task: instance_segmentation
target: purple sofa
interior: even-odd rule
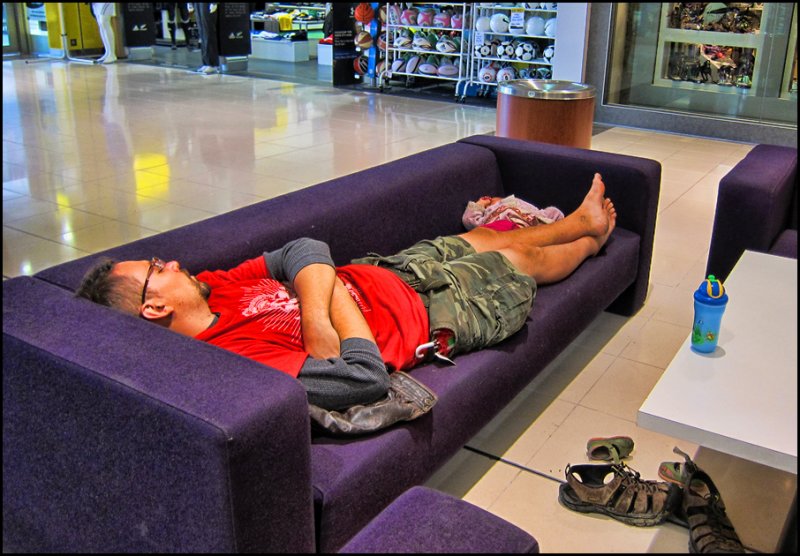
[[[757,145],[728,173],[720,181],[706,272],[724,281],[745,250],[753,250],[797,259],[797,226],[798,222],[797,187],[797,148],[768,145]]]
[[[290,376],[221,349],[73,297],[72,292],[98,256],[91,256],[3,282],[3,409],[4,533],[6,544],[28,550],[79,551],[167,551],[334,552],[411,486],[422,484],[494,416],[604,310],[632,316],[643,304],[647,293],[660,182],[660,164],[648,159],[490,136],[475,136],[111,249],[102,254],[118,260],[158,257],[178,260],[193,273],[208,268],[227,268],[302,235],[327,241],[338,264],[369,252],[392,253],[420,239],[462,232],[461,216],[468,199],[513,194],[542,206],[555,205],[568,214],[580,204],[596,171],[601,173],[618,211],[618,226],[599,255],[584,262],[567,280],[539,288],[531,315],[523,329],[496,347],[457,357],[457,366],[424,365],[411,374],[436,392],[440,400],[428,415],[371,435],[350,439],[311,435],[305,390]]]

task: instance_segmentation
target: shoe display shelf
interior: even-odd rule
[[[746,5],[702,4],[663,3],[662,7],[654,73],[654,85],[658,86],[721,93],[757,95],[762,71],[762,61],[768,61],[769,57],[762,56],[766,35],[763,31],[762,22],[770,18],[771,3],[755,3]]]
[[[382,91],[393,83],[403,84],[407,88],[421,89],[444,86],[453,86],[453,93],[456,98],[466,85],[470,50],[469,28],[471,3],[439,3],[421,2],[417,3],[387,3],[386,8],[386,24],[378,42],[383,55],[383,63],[378,72],[378,86]]]
[[[516,79],[552,79],[556,53],[558,4],[554,3],[519,3],[515,5],[478,3],[476,7],[472,23],[472,49],[469,58],[468,83],[464,93],[471,96],[496,96],[497,83]]]

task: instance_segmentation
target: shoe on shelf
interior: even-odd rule
[[[620,463],[621,459],[629,457],[634,447],[634,442],[630,437],[624,436],[614,436],[612,437],[603,437],[591,438],[587,443],[587,454],[590,459],[598,460],[611,461],[614,463]]]
[[[559,490],[559,503],[574,511],[586,513],[600,513],[627,524],[637,526],[653,526],[661,524],[681,502],[681,489],[674,484],[640,479],[640,474],[624,464],[599,464],[566,465],[566,483],[561,484]],[[606,481],[609,475],[613,475],[610,480]]]
[[[659,467],[659,476],[673,482],[681,479],[683,492],[680,515],[686,521],[690,530],[689,549],[691,553],[745,553],[744,548],[732,524],[725,511],[725,506],[720,493],[709,476],[695,464],[687,454],[675,447],[673,451],[685,458],[685,464],[665,462]]]
[[[99,63],[106,64],[112,64],[116,62],[117,60],[116,56],[108,56],[110,57],[106,57],[102,62]]]

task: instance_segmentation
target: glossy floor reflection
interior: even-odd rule
[[[50,62],[3,62],[3,277],[30,275],[46,267],[92,253],[475,134],[494,132],[495,108],[227,75],[203,76],[180,70],[126,63],[103,66]],[[656,158],[664,167],[649,298],[645,307],[631,319],[604,313],[523,393],[429,481],[429,485],[457,495],[515,523],[537,537],[544,552],[687,552],[687,530],[671,524],[655,528],[634,528],[603,517],[571,513],[556,502],[566,463],[586,463],[585,446],[589,437],[626,434],[635,438],[636,448],[630,464],[646,478],[655,478],[659,462],[673,459],[674,444],[693,454],[697,446],[637,428],[636,411],[685,338],[692,315],[691,293],[703,276],[719,180],[753,145],[613,127],[593,137],[593,149]],[[763,546],[756,533],[749,546]]]

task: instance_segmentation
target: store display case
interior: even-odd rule
[[[769,18],[770,3],[664,3],[662,8],[655,69],[654,84],[673,87],[696,88],[724,93],[726,88],[737,88],[756,95],[760,82],[759,75],[762,65],[765,34],[762,29],[762,20]]]
[[[745,120],[797,124],[797,97],[794,64],[796,48],[797,6],[792,3],[765,3],[619,3],[612,8],[613,29],[608,58],[604,105],[653,108],[659,111],[696,114],[703,117],[740,122]],[[698,120],[685,123],[687,127],[700,124]]]

